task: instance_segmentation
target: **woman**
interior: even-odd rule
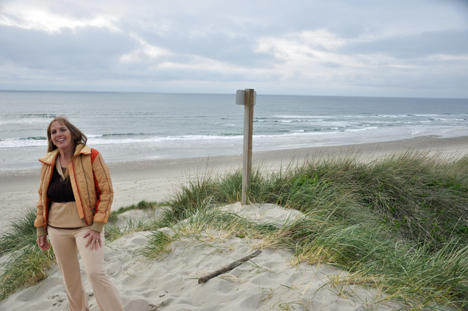
[[[71,311],[80,311],[89,310],[87,298],[82,284],[78,254],[79,252],[88,278],[91,283],[98,304],[101,311],[114,311],[123,310],[122,304],[117,289],[112,283],[104,268],[104,238],[103,227],[108,218],[113,198],[113,189],[108,168],[99,152],[86,146],[87,137],[64,117],[57,117],[50,122],[47,129],[48,145],[48,153],[39,160],[42,164],[36,219],[34,223],[38,234],[37,242],[40,249],[45,250],[49,249],[50,245],[47,239],[47,234],[54,250],[59,267],[62,273]]]

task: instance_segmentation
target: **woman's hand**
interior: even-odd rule
[[[89,237],[87,243],[86,242],[86,247],[88,247],[88,245],[91,250],[94,250],[92,249],[98,250],[98,248],[102,246],[100,237],[100,233],[90,229],[84,236],[83,238],[85,238]]]
[[[50,244],[47,239],[47,236],[40,236],[38,237],[37,238],[37,243],[39,248],[44,251],[45,250],[49,250],[51,245]]]

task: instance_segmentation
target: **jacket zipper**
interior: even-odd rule
[[[81,207],[83,214],[86,225],[89,226],[89,224],[86,218],[86,214],[85,213],[81,196],[78,186],[77,181],[75,169],[74,164],[74,158],[77,156],[74,156],[71,161],[72,161],[72,166],[75,182],[75,183],[79,198],[80,198]]]

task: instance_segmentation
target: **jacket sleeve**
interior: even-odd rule
[[[96,231],[101,232],[104,225],[107,221],[110,213],[114,195],[112,183],[108,167],[104,161],[100,152],[95,159],[92,165],[95,185],[97,197],[97,201],[94,216],[94,220],[93,224],[90,228]]]
[[[45,213],[44,209],[44,205],[42,196],[43,192],[43,179],[45,174],[46,168],[44,164],[43,164],[41,168],[41,176],[39,188],[38,192],[39,196],[39,201],[38,199],[37,205],[36,218],[34,222],[34,225],[37,229],[37,236],[43,236],[47,235],[46,224],[45,225],[44,213]]]

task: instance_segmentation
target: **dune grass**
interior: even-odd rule
[[[156,202],[150,202],[143,200],[136,204],[135,204],[128,206],[122,207],[115,211],[111,211],[109,215],[108,222],[109,223],[113,223],[117,221],[118,219],[118,215],[119,215],[131,210],[141,210],[159,207],[163,205],[162,203]]]
[[[154,229],[153,228],[151,219],[146,221],[129,219],[123,227],[118,224],[119,215],[132,210],[137,210],[154,209],[162,206],[164,204],[157,202],[150,202],[143,200],[137,204],[129,205],[131,206],[122,207],[115,211],[111,211],[104,232],[107,243],[111,242],[123,236],[139,231],[145,231]]]
[[[0,300],[2,300],[19,288],[23,286],[28,286],[36,284],[46,277],[49,269],[55,262],[55,257],[52,250],[42,252],[36,245],[36,229],[33,225],[35,217],[35,210],[28,210],[23,217],[12,222],[10,230],[0,236],[0,258],[2,259],[0,263]]]
[[[263,226],[247,223],[234,215],[210,212],[210,208],[240,201],[242,176],[240,171],[216,177],[206,176],[195,180],[180,189],[169,203],[172,209],[160,221],[159,226],[179,227],[182,219],[185,227],[191,226],[192,233],[215,228],[229,231],[238,236],[262,237],[270,242],[269,246],[293,249],[298,262],[333,264],[351,272],[342,282],[370,286],[381,289],[388,299],[405,302],[410,309],[438,309],[448,306],[458,309],[466,309],[468,305],[468,157],[452,159],[441,154],[431,156],[427,153],[409,151],[372,161],[360,161],[358,157],[351,155],[332,157],[318,161],[310,160],[282,171],[265,174],[258,170],[253,172],[249,198],[250,202],[272,203],[303,212],[306,217],[289,226],[278,227],[268,224]]]

